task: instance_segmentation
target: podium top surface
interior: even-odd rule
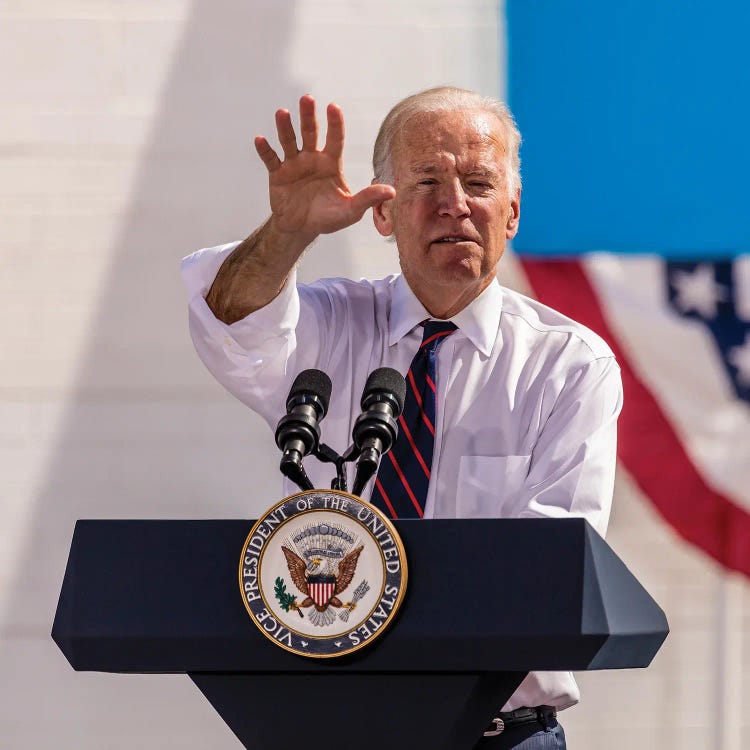
[[[596,532],[582,519],[469,519],[395,522],[407,552],[409,579],[405,602],[392,628],[368,648],[340,659],[312,660],[276,648],[251,622],[240,595],[237,573],[242,546],[254,522],[247,520],[186,521],[84,520],[76,524],[52,636],[75,669],[120,672],[391,672],[452,672],[604,669],[648,666],[669,631],[664,613]]]

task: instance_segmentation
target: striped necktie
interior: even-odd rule
[[[436,418],[436,374],[437,350],[441,342],[457,329],[452,322],[428,320],[424,324],[423,339],[406,376],[407,390],[403,412],[399,418],[399,431],[394,447],[382,458],[370,501],[392,518],[423,517],[432,466]]]

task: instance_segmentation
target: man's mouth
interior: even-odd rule
[[[461,235],[447,235],[437,239],[432,242],[437,243],[450,243],[469,242],[473,242],[474,240],[468,237]]]

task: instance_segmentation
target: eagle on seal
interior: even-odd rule
[[[359,546],[342,558],[338,565],[336,575],[330,571],[321,572],[321,558],[315,557],[311,560],[309,565],[298,555],[287,547],[282,546],[292,580],[295,585],[306,598],[301,603],[292,605],[293,610],[313,606],[317,611],[322,613],[330,606],[352,610],[357,603],[343,603],[338,597],[350,584],[355,574],[357,563],[364,546]],[[323,584],[329,587],[321,590],[330,591],[330,595],[315,595],[311,588]]]

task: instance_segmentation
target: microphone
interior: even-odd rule
[[[286,404],[287,414],[279,421],[275,434],[276,445],[283,451],[280,466],[281,472],[293,481],[303,490],[313,489],[313,485],[308,478],[302,466],[302,459],[310,453],[317,450],[320,438],[320,428],[319,423],[327,413],[332,387],[331,380],[324,372],[314,369],[306,369],[297,376],[290,390]]]
[[[398,425],[397,420],[403,409],[406,392],[405,378],[393,368],[379,368],[371,373],[366,382],[361,401],[362,414],[357,418],[352,433],[355,449],[359,456],[357,463],[356,473],[352,491],[354,495],[359,495],[378,468],[381,456],[390,450],[398,434]]]

